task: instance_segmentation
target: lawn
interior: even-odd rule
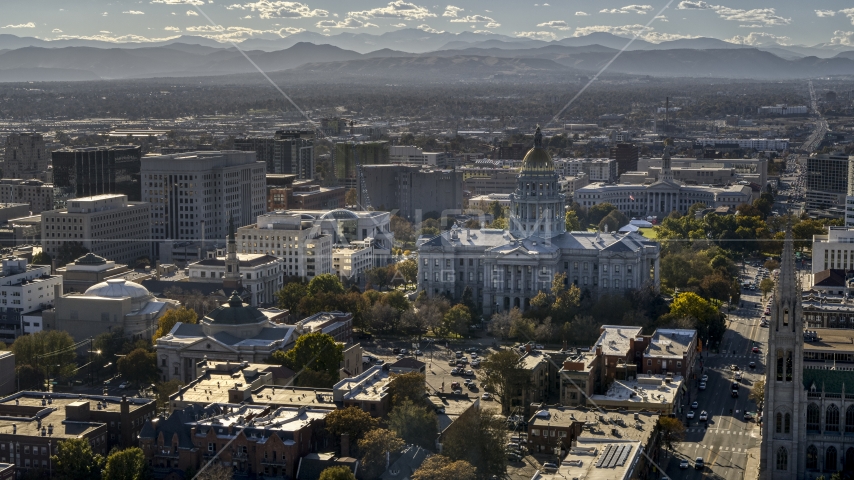
[[[654,227],[650,228],[640,228],[639,231],[642,235],[649,239],[657,239],[657,233],[654,228]]]

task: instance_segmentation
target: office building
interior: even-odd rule
[[[750,150],[767,151],[771,150],[778,151],[786,151],[789,147],[789,139],[769,139],[753,138],[749,139],[733,138],[700,138],[695,141],[698,145],[716,147],[720,145],[737,145],[739,149],[746,150]]]
[[[283,263],[282,259],[266,254],[236,254],[236,264],[231,268],[236,268],[242,287],[249,292],[249,304],[256,307],[274,305],[276,301],[275,293],[283,287]],[[194,282],[215,283],[222,284],[229,270],[228,257],[209,255],[209,257],[188,265],[188,271],[189,281]]]
[[[386,165],[390,163],[390,153],[388,141],[373,141],[371,142],[348,142],[336,143],[333,157],[334,173],[339,186],[347,188],[358,188],[358,174],[356,165]]]
[[[472,172],[467,176],[465,167],[457,171],[462,171],[464,175],[463,190],[473,196],[493,194],[509,194],[513,192],[517,186],[518,170],[514,169],[494,168],[487,172],[479,168],[477,173]]]
[[[854,155],[849,156],[848,167],[848,175],[847,194],[845,200],[845,219],[844,217],[845,226],[849,228],[854,228]]]
[[[475,299],[486,315],[516,307],[526,310],[530,307],[530,300],[542,290],[549,290],[555,274],[565,273],[568,281],[595,297],[601,294],[622,292],[647,286],[657,289],[659,285],[659,245],[636,234],[622,235],[611,233],[565,231],[565,196],[559,192],[558,180],[553,161],[542,146],[542,135],[538,130],[534,146],[525,157],[517,183],[517,189],[511,196],[509,231],[491,229],[471,230],[455,227],[421,244],[419,248],[418,288],[430,296],[447,295],[460,299],[466,287],[472,288]]]
[[[12,133],[6,136],[4,161],[2,167],[2,177],[14,179],[41,179],[47,173],[49,155],[46,148],[43,136],[37,133]]]
[[[127,196],[130,201],[140,201],[140,174],[141,150],[139,146],[128,145],[123,146],[88,147],[76,148],[62,148],[51,153],[52,163],[53,181],[58,201],[65,202],[73,198],[110,194],[122,194]]]
[[[617,164],[617,171],[614,178],[628,171],[633,171],[637,170],[639,157],[639,147],[631,143],[620,143],[610,148],[609,157],[610,158],[615,160]]]
[[[418,221],[430,211],[443,216],[461,212],[463,207],[463,178],[462,171],[427,169],[418,166],[398,165],[371,165],[363,167],[364,188],[368,194],[371,206],[379,210],[390,211],[411,221]],[[366,205],[366,200],[359,189],[359,205]]]
[[[152,336],[158,325],[158,319],[167,312],[180,306],[178,301],[162,298],[156,298],[142,285],[119,278],[113,278],[89,287],[84,293],[73,292],[61,295],[61,285],[56,286],[54,308],[42,312],[45,330],[68,331],[77,342],[104,333],[121,329],[131,340],[146,339]]]
[[[124,265],[117,265],[115,261],[106,259],[91,253],[87,254],[64,266],[56,269],[56,273],[63,278],[63,294],[74,292],[84,292],[91,287],[95,285],[106,281],[112,278],[122,276],[131,270]]]
[[[854,270],[854,228],[828,226],[828,233],[823,235],[814,235],[812,242],[812,274],[831,269],[844,270]]]
[[[333,248],[332,255],[332,265],[333,271],[342,281],[346,279],[352,281],[360,280],[360,275],[374,267],[374,262],[373,247],[372,243],[369,239],[364,241],[354,241],[347,245],[337,246]]]
[[[590,181],[586,174],[580,173],[579,175],[562,177],[559,182],[560,191],[565,195],[568,200],[573,200],[575,197],[575,192],[584,187],[590,184]]]
[[[497,160],[522,160],[527,152],[527,147],[522,143],[515,143],[505,146],[499,146],[498,151]]]
[[[724,186],[730,184],[735,184],[741,181],[736,173],[736,168],[712,167],[698,166],[700,167],[671,167],[674,180],[689,185],[711,185]],[[658,179],[661,173],[661,167],[650,167],[647,171],[631,171],[623,173],[619,179],[620,184],[629,184],[633,185],[650,184],[655,183]]]
[[[849,161],[850,157],[843,154],[826,154],[812,155],[807,159],[806,198],[805,207],[809,210],[821,209],[826,210],[830,209],[842,211],[845,207],[845,199],[848,192]]]
[[[555,169],[558,174],[563,177],[568,176],[575,176],[583,174],[587,175],[591,182],[603,182],[608,183],[615,182],[618,178],[618,161],[614,159],[604,159],[585,158],[581,159],[560,159],[555,161]]]
[[[2,259],[2,270],[0,270],[0,341],[10,344],[19,336],[42,329],[42,325],[28,325],[38,330],[27,329],[23,324],[26,316],[30,322],[41,322],[36,312],[49,308],[54,304],[56,286],[61,293],[62,287],[62,276],[51,275],[51,267],[47,265],[32,265],[24,258],[7,257]]]
[[[242,137],[234,140],[234,150],[255,152],[257,161],[263,161],[266,165],[266,172],[272,174],[291,174],[300,179],[307,180],[314,179],[315,166],[314,139],[315,135],[313,131],[293,130],[281,130],[275,132],[274,137]]]
[[[284,212],[273,212],[258,216],[257,222],[237,229],[236,235],[238,252],[243,255],[268,255],[280,260],[284,276],[295,276],[309,280],[320,274],[332,273],[332,262],[333,236],[322,232],[311,220],[303,219],[301,215]]]
[[[28,211],[37,214],[43,211],[58,208],[55,204],[55,189],[53,184],[45,183],[36,179],[27,180],[7,178],[0,180],[0,201],[7,203],[24,203],[29,205]]]
[[[804,115],[808,113],[808,107],[804,105],[794,106],[790,106],[786,104],[778,104],[774,106],[762,106],[758,107],[757,112],[760,115],[778,115],[782,116],[789,115]]]
[[[265,164],[256,160],[254,153],[234,151],[211,151],[159,156],[144,157],[142,165],[143,199],[151,204],[151,235],[155,242],[159,240],[207,240],[220,241],[227,236],[230,219],[238,226],[252,223],[256,216],[266,211],[266,189]]]
[[[717,183],[702,180],[706,178],[720,178],[723,183],[729,170],[734,170],[736,179],[740,181],[746,181],[757,185],[763,189],[768,182],[768,176],[767,172],[768,160],[764,157],[744,159],[734,159],[680,158],[671,158],[671,170],[675,179],[684,179],[684,183],[689,183],[692,178],[697,180],[697,184]],[[638,163],[637,172],[647,172],[646,176],[659,175],[663,164],[663,158],[641,158]],[[623,178],[625,175],[626,181],[633,182],[631,172],[621,175],[621,183],[624,182]],[[685,173],[689,171],[704,172],[715,172],[711,174],[705,173]]]
[[[447,152],[425,152],[420,148],[413,146],[389,146],[389,155],[390,163],[397,164],[403,164],[429,166],[440,168],[453,168],[455,162],[453,153]]]
[[[282,185],[270,185],[271,175],[267,174],[267,211],[295,209],[328,210],[345,207],[346,188],[340,187],[325,187],[315,184],[311,181],[290,182],[287,186],[282,184],[286,183],[281,181]]]
[[[44,251],[53,258],[57,258],[63,245],[70,242],[79,244],[90,252],[125,265],[130,264],[141,257],[147,257],[151,254],[150,239],[150,228],[151,204],[142,202],[129,202],[126,195],[100,195],[91,197],[76,198],[68,202],[67,208],[42,212],[42,244]]]

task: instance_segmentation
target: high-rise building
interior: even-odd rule
[[[45,142],[43,136],[37,133],[13,133],[6,137],[4,162],[2,168],[2,177],[20,179],[43,178],[48,166],[48,154],[45,149]]]
[[[0,200],[4,203],[24,203],[29,204],[32,214],[37,214],[45,210],[50,210],[56,208],[55,201],[55,190],[54,185],[45,183],[40,180],[34,179],[27,180],[15,179],[4,179],[0,181]]]
[[[291,174],[296,175],[298,179],[307,180],[313,179],[315,175],[314,132],[309,131],[285,130],[276,132],[273,138],[255,137],[248,137],[235,139],[234,148],[240,151],[255,151],[257,161],[265,162],[267,174]]]
[[[408,219],[418,221],[419,217],[429,212],[435,212],[440,214],[461,213],[463,206],[463,173],[455,170],[424,169],[414,165],[369,165],[363,167],[364,186],[370,198],[371,205],[379,210],[396,211],[398,215]],[[364,205],[361,188],[359,192],[359,204]]]
[[[357,180],[358,174],[356,167],[357,162],[361,165],[384,165],[390,163],[390,152],[388,142],[380,141],[376,142],[346,142],[336,143],[333,157],[334,171],[338,184],[347,188],[358,188]]]
[[[89,147],[81,148],[64,148],[52,152],[53,181],[56,188],[58,201],[64,201],[74,198],[110,194],[126,195],[130,201],[140,201],[140,170],[141,150],[139,146],[127,145],[125,146]]]
[[[129,202],[126,195],[100,195],[69,200],[66,208],[42,212],[42,244],[44,251],[56,259],[65,243],[77,243],[90,252],[121,264],[129,264],[141,257],[149,256],[151,252],[150,240],[150,227],[151,205],[143,202]]]
[[[849,156],[848,165],[848,176],[847,195],[845,201],[845,226],[849,228],[854,227],[854,155]]]
[[[609,157],[617,160],[617,176],[628,171],[636,171],[638,167],[639,152],[639,148],[635,145],[631,143],[618,143],[617,146],[611,147]]]
[[[145,157],[142,163],[142,198],[151,204],[152,239],[156,241],[170,239],[221,241],[227,235],[229,219],[233,219],[235,225],[246,225],[254,222],[256,216],[266,212],[266,191],[265,164],[256,160],[255,154],[251,152],[227,151],[213,151]]]
[[[842,154],[823,154],[810,156],[807,160],[806,208],[810,210],[815,209],[843,209],[845,202],[845,198],[848,193],[849,161],[850,157]]]

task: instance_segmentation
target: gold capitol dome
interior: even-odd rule
[[[554,173],[555,167],[554,163],[548,152],[542,145],[542,135],[540,127],[538,125],[534,138],[534,147],[528,151],[523,160],[520,173]]]

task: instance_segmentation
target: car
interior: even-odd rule
[[[459,374],[459,368],[455,367],[451,369],[450,372],[451,375],[455,375]]]
[[[401,353],[401,349],[399,348],[393,348],[392,352],[394,353],[392,354],[397,354]]]
[[[695,417],[695,413],[693,410],[689,410],[687,413],[686,417],[689,419],[693,419]]]
[[[707,374],[703,374],[701,378],[701,382],[707,382],[709,378]]]
[[[690,465],[688,460],[686,459],[682,459],[679,465],[680,469],[688,469]]]
[[[406,348],[402,348],[401,350],[400,348],[400,354],[405,355],[407,355],[409,353],[407,349]]]
[[[457,359],[458,357],[458,359],[463,357],[463,353],[462,351],[458,351],[454,353]]]
[[[471,364],[472,367],[479,367],[480,365],[480,360],[478,359],[476,359],[472,361]]]
[[[749,367],[752,368],[756,368],[756,362],[752,361],[750,362],[749,363]]]
[[[543,350],[544,348],[545,347],[541,344],[535,344],[534,348],[538,350]]]
[[[472,383],[472,379],[468,378],[464,380],[464,384],[466,385],[470,385],[468,384]]]
[[[462,395],[462,390],[460,389],[456,389],[458,390],[454,390],[453,393],[454,394],[458,395]]]
[[[745,421],[754,419],[756,417],[756,413],[754,412],[745,412],[744,415],[744,419],[747,420]]]
[[[547,473],[555,473],[559,470],[556,464],[547,462],[542,464],[542,469]]]
[[[386,362],[382,359],[378,359],[373,363],[376,365],[382,365]]]
[[[452,359],[448,361],[449,366],[453,366],[452,367],[457,365],[457,361],[454,359]]]
[[[458,358],[458,362],[463,364],[467,364],[468,363],[468,359],[465,357],[463,357],[459,359]]]
[[[699,421],[704,421],[702,422],[708,421],[708,414],[705,410],[701,412],[699,416]]]
[[[707,383],[705,382],[701,382],[699,385],[699,389],[701,390],[705,390],[707,387]]]
[[[738,371],[740,372],[736,372],[735,377],[734,377],[736,381],[738,381],[742,380],[743,377],[742,372]]]
[[[521,450],[521,445],[518,443],[514,442],[510,442],[506,444],[505,449],[509,451],[516,452],[522,451]]]
[[[507,458],[509,462],[520,462],[522,458],[519,454],[515,453],[507,453]]]
[[[467,376],[474,376],[474,374],[473,370],[469,369],[468,369],[463,373]]]
[[[490,392],[486,392],[482,395],[481,399],[487,401],[492,400],[492,394],[488,393]]]
[[[460,383],[456,381],[455,381],[451,383],[451,389],[454,390],[460,389]]]
[[[127,381],[123,381],[118,387],[118,389],[123,390],[127,388],[128,388],[129,384]]]
[[[422,354],[421,350],[415,350],[414,353],[414,355],[418,356],[422,355]]]
[[[760,348],[756,346],[755,345],[752,349],[752,353],[756,353],[756,354],[760,353]]]
[[[472,352],[470,355],[472,359],[476,359],[478,358],[478,354],[476,352]]]
[[[739,367],[737,365],[733,364],[730,367],[730,369],[733,371],[738,371],[739,369]]]
[[[474,382],[470,382],[472,383],[467,384],[468,389],[472,391],[474,391],[477,387],[476,383]]]
[[[699,401],[694,401],[691,405],[691,409],[697,409],[699,405],[698,402]]]
[[[695,459],[695,463],[694,465],[696,470],[703,470],[705,466],[703,457],[698,457]]]
[[[396,356],[396,358],[399,360],[405,358],[405,355],[401,353]]]

